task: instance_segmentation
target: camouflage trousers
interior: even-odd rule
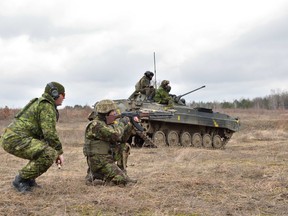
[[[89,156],[87,156],[88,170],[88,175],[90,171],[90,176],[97,176],[99,177],[106,182],[111,182],[117,185],[121,184],[125,185],[127,182],[129,177],[127,176],[126,171],[128,155],[130,154],[130,145],[126,144],[121,144],[111,150],[111,154],[96,154]]]
[[[34,179],[46,172],[52,165],[56,159],[58,155],[57,151],[44,142],[40,140],[30,137],[23,137],[15,133],[8,128],[7,128],[1,138],[0,142],[2,146],[5,151],[20,158],[27,159],[29,160],[28,164],[19,171],[19,175],[24,179]]]
[[[130,155],[131,147],[128,143],[123,143],[119,145],[115,148],[115,152],[113,156],[119,168],[125,172],[126,173],[127,164],[129,155]]]

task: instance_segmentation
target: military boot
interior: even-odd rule
[[[99,185],[103,184],[104,176],[101,174],[97,173],[91,174],[93,173],[87,173],[86,178],[85,176],[86,184],[87,185]]]
[[[126,179],[127,183],[125,184],[130,185],[132,185],[137,183],[137,180],[135,179],[131,179],[128,175]]]
[[[29,192],[31,191],[31,187],[29,183],[29,179],[24,179],[22,178],[18,175],[17,175],[12,183],[15,188],[20,192],[22,193]]]
[[[90,173],[87,173],[86,177],[85,178],[86,180],[91,182],[95,180],[104,180],[104,175],[100,173],[92,173],[94,174]]]
[[[38,185],[35,179],[28,179],[28,183],[30,187],[41,188],[42,188],[39,184]]]

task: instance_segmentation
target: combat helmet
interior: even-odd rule
[[[103,99],[105,100],[102,100],[97,103],[96,103],[95,107],[95,111],[98,113],[108,113],[113,110],[116,110],[118,108],[116,104],[111,100],[107,99]]]
[[[162,88],[163,87],[169,84],[170,82],[167,80],[163,80],[161,83]]]
[[[154,75],[154,73],[150,71],[147,71],[143,74],[151,80]]]

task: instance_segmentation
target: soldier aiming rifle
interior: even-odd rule
[[[140,122],[135,121],[135,117],[137,117],[137,119],[147,119],[151,120],[156,119],[161,119],[170,118],[174,115],[170,112],[164,111],[137,111],[135,112],[124,112],[120,114],[113,116],[106,116],[106,120],[107,124],[109,124],[113,123],[116,119],[121,118],[128,117],[133,126],[134,126],[136,135],[137,135],[142,139],[144,140],[144,146],[148,147],[157,148],[157,146],[153,141],[146,133]],[[132,138],[132,143],[134,143],[135,139],[135,135]]]
[[[121,114],[117,114],[118,108],[114,101],[107,99],[95,104],[95,109],[89,117],[90,122],[88,124],[85,130],[85,143],[83,148],[83,152],[87,159],[88,171],[87,169],[86,183],[93,183],[96,179],[101,181],[100,183],[116,185],[125,185],[128,183],[136,183],[136,181],[130,178],[127,174],[127,161],[131,146],[126,142],[133,134],[133,128],[140,133],[144,133],[143,127],[139,124],[140,118],[146,118],[151,119],[171,117],[174,114],[166,112],[125,112]],[[116,119],[120,119],[117,122]]]
[[[113,123],[116,119],[126,117],[128,117],[133,126],[139,131],[143,132],[144,130],[144,129],[139,123],[134,120],[134,117],[138,117],[140,119],[147,119],[151,120],[156,119],[160,119],[171,118],[173,115],[173,113],[164,111],[137,111],[133,112],[124,112],[120,114],[116,115],[106,116],[106,120],[107,124],[109,124]]]

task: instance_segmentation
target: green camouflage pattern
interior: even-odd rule
[[[34,179],[36,178],[48,170],[58,156],[63,153],[62,146],[56,131],[56,124],[58,117],[58,111],[51,96],[45,93],[40,98],[31,100],[15,117],[14,121],[5,129],[0,142],[4,150],[11,154],[21,158],[30,160],[28,164],[19,171],[20,176],[25,179]]]
[[[113,122],[115,124],[107,125],[105,121],[99,119],[98,115],[96,118],[87,125],[85,132],[85,143],[83,148],[83,152],[87,159],[88,166],[92,176],[99,175],[103,176],[103,180],[107,182],[111,182],[117,184],[123,184],[125,185],[128,181],[128,177],[126,174],[126,166],[127,158],[129,153],[127,149],[126,141],[130,136],[132,132],[132,125],[130,124],[125,125],[121,122]],[[109,150],[105,153],[94,145],[101,146],[107,146],[102,148],[102,150]]]
[[[95,105],[95,111],[98,113],[107,113],[113,110],[116,110],[117,109],[117,105],[111,100],[107,99],[103,100],[102,100]]]
[[[161,104],[168,104],[168,107],[173,107],[174,103],[174,100],[173,99],[165,89],[161,86],[157,89],[157,90],[155,94],[154,101]]]

